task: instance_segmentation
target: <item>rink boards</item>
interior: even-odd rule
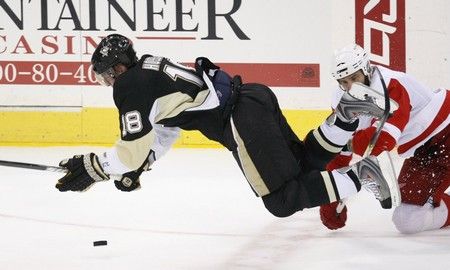
[[[115,112],[111,89],[97,84],[89,63],[91,55],[101,38],[112,33],[122,33],[132,40],[139,56],[145,53],[165,56],[179,62],[192,65],[196,57],[206,56],[232,74],[242,74],[245,82],[262,82],[273,89],[288,120],[299,137],[303,137],[307,131],[318,126],[329,113],[332,88],[337,86],[330,74],[330,60],[334,50],[354,41],[368,50],[372,61],[397,70],[406,71],[433,88],[450,86],[450,62],[447,58],[450,54],[450,24],[446,23],[450,1],[438,0],[428,3],[418,0],[371,1],[367,0],[341,1],[337,0],[299,1],[295,0],[279,1],[206,0],[202,1],[183,0],[177,1],[150,0],[146,1],[73,0],[57,1],[46,1],[0,0],[0,127],[0,144],[54,144],[112,144],[118,137],[118,117]],[[177,146],[208,147],[216,145],[195,132],[183,132]]]
[[[50,110],[44,111],[24,110],[16,111],[12,110],[6,111],[0,111],[0,119],[2,119],[2,125],[0,125],[0,145],[71,145],[82,144],[105,145],[113,144],[119,137],[118,115],[115,109],[109,108],[74,108],[66,111]],[[330,112],[326,110],[284,110],[284,114],[298,136],[302,138],[310,129],[319,125]],[[174,147],[219,147],[218,144],[207,139],[198,132],[190,131],[182,131],[181,135]]]

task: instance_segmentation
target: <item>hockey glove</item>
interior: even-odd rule
[[[339,202],[337,201],[332,203],[323,205],[320,206],[320,217],[322,222],[328,229],[332,230],[336,230],[345,226],[345,223],[347,219],[347,207],[345,206],[340,214],[338,214],[336,210],[339,204]]]
[[[68,171],[66,175],[60,179],[58,181],[55,187],[62,192],[69,191],[85,191],[92,186],[95,182],[109,180],[109,176],[105,173],[99,163],[98,158],[94,153],[90,153],[85,155],[76,155],[69,159],[64,160],[59,163],[59,166],[66,168]]]
[[[120,191],[128,192],[140,189],[141,187],[139,178],[142,172],[143,171],[135,170],[137,171],[133,171],[123,174],[120,180],[115,180],[114,183],[117,189],[122,190]]]
[[[376,128],[372,126],[372,127],[357,131],[354,135],[352,139],[351,145],[353,152],[361,156],[363,155],[367,148],[369,144],[371,139],[376,132]],[[381,131],[376,143],[372,150],[371,155],[377,156],[384,151],[390,151],[395,147],[396,143],[395,139],[386,131]]]
[[[134,171],[126,172],[128,173],[123,174],[120,180],[115,180],[114,183],[117,189],[122,190],[120,191],[128,192],[140,189],[141,187],[139,178],[143,171],[147,171],[151,170],[150,165],[148,159],[141,167]]]
[[[348,166],[349,166],[349,164],[352,159],[352,155],[344,155],[341,153],[340,153],[332,160],[327,164],[326,169],[328,171],[330,171]]]

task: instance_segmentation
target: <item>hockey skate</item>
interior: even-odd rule
[[[385,96],[373,89],[361,83],[355,82],[352,86],[350,90],[345,92],[342,97],[336,109],[336,115],[342,120],[351,121],[359,115],[369,115],[379,119],[382,118],[385,112]],[[391,114],[398,109],[398,105],[393,99],[389,99],[390,103],[390,107],[389,114]]]
[[[399,201],[399,196],[398,187],[396,184],[396,178],[389,174],[383,174],[383,170],[378,160],[375,156],[369,156],[354,164],[350,168],[357,176],[362,186],[368,191],[374,194],[377,200],[379,200],[381,205],[383,209],[389,209],[393,206],[397,206]]]

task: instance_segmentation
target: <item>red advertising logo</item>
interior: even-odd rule
[[[365,48],[370,54],[370,59],[374,62],[399,71],[405,71],[406,67],[405,44],[405,0],[355,0],[355,35],[356,43]]]
[[[0,61],[0,84],[31,84],[64,85],[93,85],[97,84],[90,62],[34,61]],[[316,63],[216,63],[232,75],[236,74],[240,74],[245,82],[257,82],[276,87],[320,87],[320,65]],[[183,63],[189,66],[193,67],[194,63]]]

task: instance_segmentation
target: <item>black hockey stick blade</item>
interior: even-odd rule
[[[28,169],[39,170],[57,172],[61,172],[66,173],[67,169],[62,167],[54,166],[43,165],[41,164],[27,163],[12,161],[0,160],[0,166],[4,166],[11,167]]]

